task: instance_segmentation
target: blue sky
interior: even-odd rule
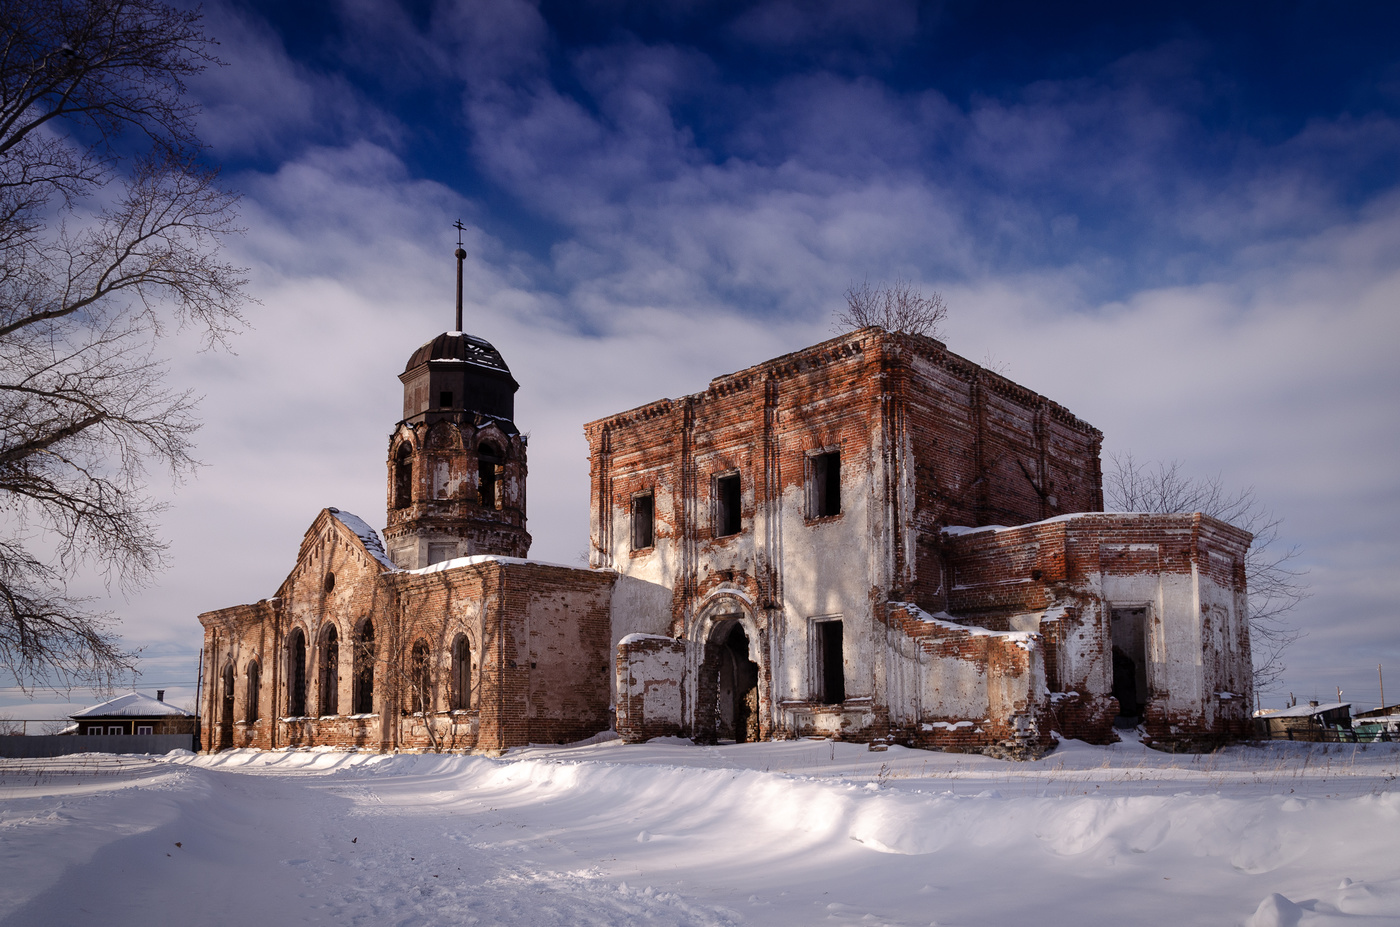
[[[585,421],[658,398],[698,391],[713,377],[828,337],[843,290],[854,281],[906,278],[947,298],[949,347],[1057,400],[1106,432],[1106,451],[1167,460],[1255,492],[1284,518],[1284,540],[1300,545],[1314,594],[1294,616],[1307,637],[1291,651],[1281,692],[1378,702],[1376,663],[1390,665],[1400,695],[1399,375],[1393,356],[1400,343],[1400,6],[1380,3],[1177,4],[1156,11],[1129,4],[946,3],[394,3],[357,2],[205,4],[207,24],[227,65],[192,82],[210,152],[243,195],[244,236],[231,245],[261,301],[231,356],[170,347],[173,378],[204,393],[199,477],[174,489],[166,526],[175,565],[145,592],[112,602],[131,645],[145,647],[143,688],[193,682],[200,611],[269,596],[292,566],[302,533],[323,505],[336,505],[383,526],[385,444],[400,403],[396,375],[413,349],[452,323],[454,220],[467,224],[467,327],[498,345],[521,383],[517,421],[531,436],[530,519],[537,558],[574,563],[588,543]],[[24,717],[59,710],[49,695],[28,706],[4,690],[0,702]]]

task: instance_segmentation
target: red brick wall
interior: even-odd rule
[[[499,751],[515,744],[580,740],[609,727],[610,599],[614,574],[537,564],[494,560],[428,572],[386,572],[340,523],[324,512],[306,534],[299,563],[273,600],[202,614],[206,645],[203,748],[303,746],[386,749]],[[374,711],[370,717],[354,717],[354,636],[366,617],[375,622]],[[288,718],[287,643],[293,629],[301,629],[307,640],[307,717]],[[462,633],[470,644],[471,699],[468,707],[453,711],[449,686],[453,642]],[[319,717],[323,693],[320,650],[329,624],[339,632],[336,714]],[[411,704],[410,653],[421,640],[429,653],[429,708],[426,717]],[[261,664],[260,721],[246,723],[247,663],[256,659]],[[221,673],[231,659],[235,667],[235,723],[221,726]],[[331,571],[337,576],[332,586],[325,581]]]

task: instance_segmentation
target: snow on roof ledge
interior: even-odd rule
[[[1031,649],[1038,635],[1033,632],[1021,631],[998,631],[974,625],[960,624],[953,616],[946,612],[931,614],[924,611],[912,602],[891,602],[890,605],[903,608],[916,620],[922,623],[935,625],[951,630],[965,632],[972,636],[1000,638],[1014,643],[1023,649]]]
[[[1320,704],[1316,706],[1302,705],[1284,709],[1260,709],[1253,713],[1255,718],[1262,718],[1307,717],[1318,714],[1339,710],[1345,708],[1349,709],[1352,703],[1344,702]]]
[[[1001,525],[969,526],[946,526],[942,528],[942,533],[949,536],[959,536],[985,532],[1000,532],[1016,530],[1057,523],[1062,523],[1091,518],[1118,517],[1159,517],[1171,515],[1189,517],[1199,513],[1186,512],[1170,513],[1127,512],[1074,512],[1060,515],[1033,522],[1010,526]]]
[[[568,565],[545,561],[490,554],[482,554],[456,558],[440,562],[414,570],[404,571],[413,574],[425,574],[445,571],[456,568],[489,562],[511,564],[544,566],[588,572],[600,572],[576,565]]]
[[[367,550],[380,564],[391,570],[397,570],[397,566],[389,559],[378,533],[364,521],[357,516],[334,507],[328,507],[327,511],[359,537]]]
[[[636,632],[626,635],[618,641],[619,645],[635,643],[651,640],[656,640],[670,642],[674,642],[676,639],[663,635]]]

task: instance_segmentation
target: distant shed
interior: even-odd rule
[[[1376,709],[1356,714],[1353,720],[1353,726],[1360,740],[1372,742],[1394,742],[1400,739],[1400,706],[1383,706]]]
[[[1311,700],[1307,705],[1295,706],[1283,709],[1259,709],[1254,715],[1260,736],[1271,739],[1310,740],[1316,741],[1337,739],[1337,732],[1342,731],[1350,732],[1352,727],[1350,711],[1351,703],[1342,702],[1322,704]]]

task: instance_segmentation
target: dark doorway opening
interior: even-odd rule
[[[1113,694],[1119,703],[1119,714],[1115,724],[1120,727],[1133,727],[1142,722],[1149,697],[1147,669],[1147,607],[1115,608],[1111,610],[1111,634],[1113,669]]]
[[[760,730],[758,704],[758,665],[749,658],[749,639],[742,625],[734,620],[727,629],[721,629],[717,649],[715,671],[717,675],[714,734],[716,740],[729,740],[737,743],[752,742],[760,740]]]
[[[845,701],[843,643],[843,622],[839,620],[826,620],[816,623],[819,695],[822,703],[829,704],[839,704]]]

